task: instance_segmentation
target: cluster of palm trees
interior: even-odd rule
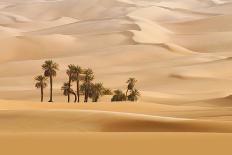
[[[68,102],[70,102],[71,96],[72,94],[74,97],[74,102],[80,102],[80,97],[82,93],[84,97],[84,102],[88,102],[90,98],[91,100],[92,98],[92,102],[98,102],[99,98],[104,95],[113,95],[111,101],[137,101],[140,94],[138,90],[134,88],[137,81],[137,80],[133,78],[130,78],[127,82],[128,86],[127,87],[126,95],[120,90],[118,90],[114,91],[114,96],[111,90],[104,87],[102,83],[93,83],[94,78],[94,74],[92,70],[93,69],[83,69],[79,66],[75,65],[69,65],[67,70],[66,73],[68,77],[67,83],[66,81],[61,88],[62,92],[63,90],[63,95],[68,97]],[[55,77],[59,68],[59,65],[51,60],[46,60],[42,66],[43,71],[44,71],[43,75],[36,76],[35,79],[36,82],[35,87],[41,90],[41,102],[43,102],[44,98],[44,90],[47,86],[47,81],[49,78],[50,88],[50,98],[48,102],[53,102],[53,77]],[[73,84],[74,82],[76,86],[76,91],[72,88]],[[131,93],[128,95],[129,91]]]
[[[122,90],[116,90],[115,89],[114,94],[111,100],[112,102],[125,101],[133,101],[133,102],[137,101],[139,96],[140,96],[140,92],[135,88],[135,86],[137,82],[138,81],[134,78],[129,78],[129,80],[127,82],[127,87],[126,94],[124,94]],[[129,96],[128,94],[129,92]]]
[[[42,65],[42,69],[44,70],[44,75],[40,75],[36,77],[35,78],[36,82],[35,86],[36,88],[40,88],[41,90],[41,102],[43,102],[43,95],[44,97],[43,92],[44,88],[48,87],[47,86],[47,78],[51,79],[50,80],[50,98],[48,102],[53,102],[53,76],[54,78],[57,74],[58,68],[58,64],[52,61],[53,60],[48,60]]]

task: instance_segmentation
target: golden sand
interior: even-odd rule
[[[0,5],[0,143],[0,154],[30,154],[71,154],[176,154],[231,155],[232,110],[231,105],[232,82],[231,78],[232,70],[231,52],[232,48],[232,17],[231,13],[232,5],[232,0],[99,0],[1,0]],[[97,82],[103,82],[105,86],[114,89],[125,89],[125,82],[130,76],[138,79],[138,87],[142,95],[138,103],[109,103],[111,97],[105,96],[96,104],[68,104],[60,89],[63,83],[67,80],[66,69],[68,64],[76,64],[85,68],[89,67],[94,70]],[[59,64],[60,68],[54,82],[54,95],[55,103],[38,103],[40,92],[34,88],[34,76],[42,74],[41,65],[46,59],[52,59]],[[45,100],[48,100],[48,89],[45,89]]]

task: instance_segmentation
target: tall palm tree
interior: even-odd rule
[[[99,98],[104,95],[104,92],[105,88],[104,88],[102,83],[95,83],[94,85],[93,83],[90,91],[90,97],[92,98],[92,102],[98,102]]]
[[[129,84],[127,86],[126,96],[126,100],[128,97],[128,93],[129,89],[131,92],[134,88],[137,81],[135,78],[129,78],[127,82],[125,83]]]
[[[84,91],[84,102],[88,102],[89,95],[92,83],[91,83],[94,79],[94,74],[92,70],[93,69],[87,69],[82,73],[84,73],[83,86],[82,84]]]
[[[74,91],[72,91],[74,90],[70,88],[70,86],[69,82],[65,83],[64,83],[61,89],[62,91],[63,89],[63,94],[64,96],[68,96],[70,94],[74,95],[75,99],[74,102],[76,102],[77,98],[77,97]],[[70,97],[69,99],[68,97],[68,103],[69,101]]]
[[[128,97],[129,102],[130,101],[134,101],[133,102],[138,100],[139,95],[140,97],[140,93],[137,89],[133,89],[131,92],[131,93]]]
[[[56,72],[58,69],[58,64],[54,62],[51,60],[47,60],[42,66],[42,67],[44,71],[44,75],[45,77],[49,77],[50,81],[50,98],[49,102],[53,102],[53,77],[55,77],[57,73]]]
[[[44,97],[43,92],[45,87],[46,89],[47,85],[47,82],[46,84],[47,78],[44,76],[40,75],[36,77],[35,76],[35,80],[36,82],[35,87],[39,89],[40,87],[41,91],[41,102],[43,102],[43,95]]]
[[[69,65],[67,71],[66,72],[68,76],[69,79],[68,82],[69,89],[71,89],[71,82],[74,81],[74,76],[75,72],[74,74],[75,65]],[[70,102],[70,93],[66,94],[68,95],[68,102]]]
[[[77,101],[79,104],[80,100],[80,79],[82,72],[82,68],[79,66],[74,66],[73,70],[74,74],[74,81],[76,81],[76,87],[77,99],[78,97]]]

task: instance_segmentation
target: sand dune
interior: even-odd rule
[[[172,154],[231,154],[232,112],[231,104],[232,84],[231,75],[232,39],[232,18],[231,14],[232,0],[22,0],[1,0],[0,5],[0,144],[2,154],[81,154],[96,153],[119,154]],[[134,103],[127,102],[117,103],[110,103],[111,96],[101,97],[99,103],[77,104],[67,103],[67,97],[62,96],[61,85],[67,80],[66,69],[68,64],[77,64],[85,68],[90,67],[95,71],[96,82],[103,82],[106,87],[125,90],[126,86],[125,81],[130,77],[135,77],[138,81],[137,87],[142,95],[138,102]],[[40,91],[34,88],[34,77],[42,73],[41,64],[47,59],[52,59],[59,64],[59,70],[54,80],[54,97],[55,103],[38,103]],[[45,101],[48,100],[49,89],[45,89]]]
[[[138,0],[128,1],[122,0],[118,1],[114,0],[83,0],[77,1],[73,0],[57,1],[26,1],[22,2],[11,0],[13,1],[2,1],[2,7],[0,14],[3,19],[1,25],[1,39],[0,46],[2,51],[0,60],[1,64],[0,83],[2,86],[1,90],[5,90],[14,92],[21,89],[35,91],[33,87],[33,77],[40,72],[40,65],[44,60],[52,58],[56,61],[60,63],[61,69],[55,82],[56,89],[59,89],[60,85],[65,79],[65,67],[70,63],[77,63],[85,67],[91,67],[95,70],[97,79],[103,81],[108,86],[112,88],[123,88],[125,80],[130,76],[137,77],[140,82],[138,87],[144,92],[150,92],[148,95],[144,94],[140,101],[151,100],[155,102],[157,98],[164,98],[160,96],[153,96],[153,100],[149,94],[165,94],[182,96],[183,100],[198,100],[204,98],[209,99],[212,94],[212,98],[223,97],[231,93],[231,89],[228,89],[230,83],[228,70],[221,71],[218,63],[209,65],[201,64],[212,60],[224,59],[231,56],[230,51],[231,47],[230,20],[229,8],[220,12],[219,10],[230,5],[229,1],[197,1],[193,0],[189,1],[146,1]],[[200,92],[208,97],[196,97],[196,92],[202,89],[202,83],[206,88],[210,83],[220,82],[214,88],[210,93],[204,89]],[[1,95],[3,98],[18,99],[11,96],[6,96]],[[221,64],[226,66],[224,68],[229,68],[230,62]],[[37,99],[36,92],[34,95],[33,100]],[[207,83],[204,78],[211,78]],[[23,72],[17,73],[19,67]],[[33,66],[31,70],[26,64]],[[12,79],[26,79],[20,81]],[[218,92],[216,97],[213,92]],[[127,58],[129,54],[131,59]],[[85,62],[91,62],[91,64]]]
[[[232,132],[232,124],[227,122],[221,122],[199,121],[184,119],[179,119],[163,117],[159,117],[146,115],[136,114],[109,112],[94,111],[68,110],[60,110],[26,111],[21,110],[19,111],[11,111],[5,110],[0,112],[1,119],[0,121],[2,125],[0,131],[1,133],[8,132],[22,132],[26,133],[35,132],[213,132],[228,133]]]
[[[223,132],[228,133],[232,132],[232,125],[230,121],[221,121],[209,120],[209,118],[205,119],[199,113],[191,118],[180,118],[184,116],[177,115],[189,110],[193,111],[194,109],[199,112],[202,110],[205,114],[211,111],[215,116],[219,117],[222,114],[218,111],[217,113],[213,112],[215,108],[200,108],[196,106],[194,107],[182,106],[178,107],[172,106],[163,106],[158,104],[146,103],[141,105],[137,104],[123,103],[117,105],[100,103],[96,105],[92,104],[83,105],[73,104],[46,104],[23,102],[13,102],[1,101],[0,121],[2,125],[0,129],[1,133],[20,133],[57,132],[97,132],[101,131],[108,132],[162,132],[212,132],[216,133],[218,132],[222,133]]]
[[[193,131],[230,132],[230,122],[223,122],[218,124],[217,120],[228,119],[229,115],[223,118],[222,114],[228,114],[228,106],[224,98],[231,95],[232,91],[231,87],[232,83],[230,73],[231,63],[230,59],[232,46],[231,41],[231,0],[210,0],[200,1],[194,0],[176,1],[164,0],[160,1],[156,0],[64,0],[50,1],[42,0],[12,1],[3,0],[0,4],[0,85],[0,98],[7,100],[20,100],[37,101],[39,97],[39,91],[34,88],[33,77],[41,73],[41,64],[48,59],[52,59],[60,64],[60,69],[57,76],[54,80],[54,89],[56,102],[65,102],[66,98],[62,96],[60,89],[63,82],[67,80],[66,73],[66,66],[71,63],[93,68],[96,75],[96,81],[103,81],[105,86],[114,89],[119,88],[125,90],[125,82],[128,77],[135,77],[139,80],[138,87],[142,95],[140,102],[143,106],[147,103],[160,104],[176,106],[191,106],[198,107],[195,117],[190,110],[183,114],[176,112],[155,113],[140,111],[136,113],[126,110],[118,111],[114,109],[110,112],[103,108],[94,107],[97,112],[91,111],[79,111],[71,112],[64,110],[48,112],[35,110],[36,114],[31,111],[1,111],[2,116],[18,115],[23,117],[18,120],[23,126],[27,117],[31,117],[44,124],[40,126],[47,126],[47,130],[53,130],[47,125],[60,115],[64,115],[58,124],[62,124],[66,119],[84,117],[88,118],[89,123],[74,126],[75,130],[81,130],[76,126],[85,126],[83,130],[96,131],[111,131],[115,130],[130,131]],[[217,105],[221,111],[214,116],[215,110],[197,111],[206,106],[212,107]],[[103,122],[97,126],[98,119],[93,120],[92,116],[97,115]],[[103,97],[100,102],[109,102],[110,97]],[[127,125],[119,125],[125,127],[115,128],[120,121]],[[48,117],[49,122],[42,122],[43,117]],[[168,117],[178,117],[174,123]],[[183,117],[194,120],[182,121]],[[150,128],[145,128],[140,124],[146,124]],[[201,117],[207,118],[202,123]],[[35,130],[29,126],[28,131]],[[46,98],[49,90],[45,90]],[[66,127],[67,131],[73,127]],[[136,120],[142,122],[136,124]],[[34,123],[28,118],[29,122]],[[12,121],[7,123],[16,123]],[[225,128],[219,127],[223,125]]]
[[[231,31],[231,23],[226,22],[229,20],[231,20],[232,16],[230,15],[217,15],[219,16],[215,16],[204,19],[202,19],[191,21],[176,23],[168,23],[166,27],[169,29],[178,33],[183,33],[197,34],[201,33],[218,32],[226,32]],[[209,26],[210,24],[210,28]]]

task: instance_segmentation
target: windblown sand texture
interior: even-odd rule
[[[214,133],[232,133],[232,125],[232,69],[232,0],[0,0],[0,132],[4,140],[4,134],[13,134],[31,133],[32,138],[35,133],[40,134],[53,133],[68,138],[62,134],[81,132],[160,132],[193,132],[212,133],[212,136],[205,136],[210,143],[210,139],[218,136]],[[123,103],[115,104],[109,103],[111,97],[103,97],[98,104],[66,104],[67,97],[62,96],[61,87],[63,83],[67,81],[66,69],[68,64],[77,64],[84,67],[90,67],[95,71],[96,81],[103,82],[105,86],[114,89],[120,88],[125,90],[125,81],[130,77],[135,77],[139,81],[137,86],[142,95],[138,103]],[[35,89],[33,77],[42,73],[41,64],[51,58],[61,66],[57,76],[54,80],[54,98],[57,104],[38,104],[40,92]],[[44,92],[48,101],[48,89]],[[178,137],[187,136],[181,133]],[[176,134],[169,133],[173,136],[178,136]],[[195,137],[190,133],[189,133],[190,137]],[[116,138],[111,135],[112,140]]]

